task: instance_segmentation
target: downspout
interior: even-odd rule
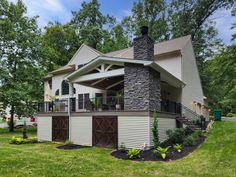
[[[71,133],[72,135],[71,130],[71,124],[72,126],[71,121],[71,105],[70,98],[73,98],[74,94],[73,96],[74,93],[73,88],[73,83],[69,82],[68,81],[69,86],[69,90],[68,105],[68,110],[69,124],[69,139],[71,142]]]

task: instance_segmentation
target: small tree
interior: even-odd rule
[[[157,114],[155,111],[153,114],[153,125],[152,129],[153,137],[153,142],[155,150],[159,145],[160,145],[158,131],[158,125]]]

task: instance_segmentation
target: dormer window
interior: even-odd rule
[[[69,85],[66,81],[62,81],[61,88],[62,95],[66,95],[69,94]]]

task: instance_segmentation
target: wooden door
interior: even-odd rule
[[[69,117],[67,116],[53,116],[52,119],[52,141],[67,141],[65,140],[69,139]]]
[[[93,146],[107,147],[112,148],[117,148],[118,141],[118,137],[117,118],[116,116],[94,116],[93,119]]]

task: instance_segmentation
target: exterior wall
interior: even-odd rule
[[[85,45],[82,45],[75,54],[71,60],[68,64],[70,65],[74,64],[76,65],[76,69],[78,69],[78,65],[85,64],[89,62],[93,59],[99,56],[99,54],[92,50],[92,49]]]
[[[74,116],[72,117],[71,118],[71,141],[76,144],[83,145],[92,146],[92,116]]]
[[[39,116],[37,119],[37,125],[38,123],[37,132],[37,136],[39,141],[52,141],[52,116]]]
[[[182,67],[181,66],[181,55],[179,54],[169,54],[171,55],[161,56],[155,59],[156,63],[158,64],[163,68],[176,77],[181,80],[182,79],[181,72]]]
[[[149,144],[149,116],[118,116],[118,147],[122,144],[120,143],[125,143],[126,148],[137,148],[141,149],[145,142],[148,146]]]
[[[138,110],[136,111],[145,110],[160,110],[160,102],[161,98],[160,91],[160,74],[150,68],[137,64],[128,64],[126,63],[124,68],[125,72],[124,79],[124,109],[127,110]]]
[[[195,57],[193,47],[191,41],[189,41],[182,51],[182,81],[187,84],[186,85],[183,89],[182,92],[182,104],[188,107],[194,111],[195,111],[199,111],[197,107],[196,108],[196,110],[194,110],[195,108],[193,108],[193,101],[195,101],[202,104],[203,106],[204,102],[203,100],[204,98],[201,82]]]

